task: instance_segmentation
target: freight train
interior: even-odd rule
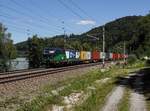
[[[127,55],[116,53],[109,53],[101,52],[97,50],[91,51],[78,51],[69,49],[57,48],[45,48],[43,52],[44,63],[47,67],[57,65],[64,65],[62,66],[73,64],[79,64],[84,63],[97,62],[102,61],[102,59],[113,61],[120,60],[124,58],[126,58],[129,56]]]

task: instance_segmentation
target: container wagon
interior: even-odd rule
[[[55,48],[45,48],[43,52],[44,62],[44,63],[46,66],[61,65],[66,66],[64,65],[75,64],[86,63],[102,61],[102,59],[109,60],[119,60],[125,58],[129,57],[128,56],[127,53],[125,56],[124,54],[110,53],[101,52],[96,50],[91,52],[89,51],[78,51],[69,49]]]
[[[83,63],[87,63],[91,62],[91,52],[89,51],[81,51],[80,54],[80,59]]]
[[[98,62],[100,59],[100,52],[98,51],[93,51],[91,56],[92,62]]]

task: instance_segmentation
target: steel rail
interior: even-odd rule
[[[72,66],[64,67],[53,69],[48,69],[36,71],[27,72],[14,75],[11,75],[7,76],[9,75],[1,77],[0,78],[0,84],[8,83],[13,82],[20,80],[22,80],[30,78],[38,77],[46,75],[59,73],[61,72],[73,70],[81,68],[83,68],[93,66],[101,64],[99,63],[92,63],[88,64],[84,64]]]

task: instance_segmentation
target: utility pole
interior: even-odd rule
[[[31,30],[27,29],[27,34],[28,38],[30,35],[30,31]]]
[[[124,40],[124,65],[126,61],[125,55],[126,53],[126,44]]]
[[[103,32],[103,51],[102,55],[103,67],[105,66],[105,25],[104,25],[102,30]],[[97,40],[101,40],[100,39],[94,36],[88,35],[87,33],[87,36],[93,38]]]
[[[105,24],[103,27],[103,68],[105,65],[105,54],[104,56],[105,52]]]
[[[64,47],[65,49],[66,37],[66,33],[64,21],[62,21],[63,27],[62,28],[64,32]]]

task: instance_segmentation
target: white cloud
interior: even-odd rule
[[[95,21],[91,20],[82,20],[76,23],[79,25],[95,25],[97,23]]]

